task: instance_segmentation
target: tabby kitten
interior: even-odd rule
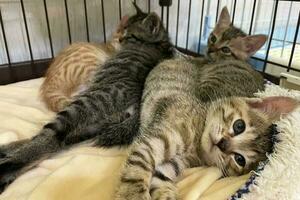
[[[124,28],[126,25],[128,20],[128,16],[124,16],[121,20],[116,31],[113,35],[112,40],[107,43],[98,44],[86,43],[75,43],[62,50],[56,57],[49,67],[46,73],[44,82],[41,84],[40,93],[41,98],[49,109],[55,112],[61,111],[71,102],[75,95],[84,90],[97,67],[101,68],[105,61],[120,49],[120,45],[119,40],[122,36],[124,32]]]
[[[168,200],[179,199],[175,184],[177,178],[185,168],[201,166],[215,166],[221,169],[225,176],[234,175],[240,175],[248,172],[257,166],[258,162],[266,159],[266,153],[272,151],[272,136],[270,132],[270,127],[273,122],[279,119],[281,114],[285,114],[292,111],[298,103],[293,99],[285,97],[273,97],[262,99],[249,98],[258,90],[263,90],[263,78],[246,63],[233,58],[229,60],[224,60],[202,66],[196,65],[189,61],[180,59],[164,61],[152,70],[146,80],[142,101],[140,138],[133,144],[124,168],[121,173],[120,184],[116,194],[116,200],[144,200],[155,199]]]
[[[96,71],[92,82],[84,92],[78,95],[74,101],[62,111],[58,113],[55,119],[51,122],[45,125],[38,135],[28,140],[19,141],[6,145],[0,147],[0,189],[1,191],[21,173],[33,166],[39,161],[47,156],[55,153],[70,147],[74,144],[91,139],[96,146],[108,147],[116,145],[127,145],[131,143],[138,133],[140,106],[141,97],[145,79],[149,72],[160,60],[170,57],[172,53],[168,35],[159,18],[155,13],[145,14],[136,6],[137,14],[129,18],[121,44],[121,50],[108,60]]]
[[[251,35],[249,36],[237,27],[233,26],[227,7],[224,7],[221,12],[219,19],[215,27],[210,35],[208,39],[208,44],[207,55],[209,59],[216,60],[220,60],[229,58],[233,55],[236,59],[243,60],[247,60],[251,56],[259,49],[263,46],[267,39],[267,36],[263,35]]]
[[[253,55],[263,46],[267,39],[267,36],[259,34],[257,35],[251,35],[249,36],[241,30],[233,25],[230,20],[231,19],[228,10],[226,6],[222,9],[218,22],[215,27],[211,33],[208,39],[207,44],[207,50],[205,56],[196,57],[186,55],[175,49],[175,57],[186,59],[200,65],[219,60],[230,59],[233,57],[238,60],[247,60]]]

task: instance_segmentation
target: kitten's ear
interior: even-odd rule
[[[241,37],[233,38],[230,42],[230,46],[232,49],[232,51],[239,59],[246,60],[251,56],[254,54],[263,46],[267,39],[267,36],[265,35],[252,35],[250,36]]]
[[[265,35],[250,35],[252,36],[247,36],[242,38],[242,43],[244,43],[245,52],[247,53],[248,57],[249,57],[256,53],[265,43],[267,39],[267,36]]]
[[[142,21],[142,25],[143,24],[147,27],[149,27],[152,33],[153,34],[157,34],[159,32],[161,24],[159,16],[155,13],[151,13]]]
[[[129,17],[130,16],[126,15],[122,17],[118,25],[117,30],[118,33],[123,32],[124,28],[127,26]]]
[[[224,27],[222,28],[230,26],[231,22],[230,15],[228,10],[226,6],[224,7],[223,8],[219,17],[219,19],[217,23],[217,27]]]
[[[132,3],[134,6],[136,10],[136,14],[138,15],[142,15],[145,14],[137,5],[133,0]]]
[[[250,108],[256,109],[262,112],[268,116],[269,116],[272,121],[280,120],[280,116],[285,115],[291,112],[295,109],[300,105],[298,101],[295,99],[289,97],[279,96],[274,96],[272,97],[268,97],[260,99],[261,98],[250,98],[246,99],[246,101]]]

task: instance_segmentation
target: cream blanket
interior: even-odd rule
[[[59,154],[42,162],[35,168],[21,176],[8,187],[0,197],[0,200],[22,199],[35,200],[85,200],[83,199],[91,200],[96,199],[107,200],[111,199],[117,182],[120,167],[126,156],[126,150],[118,149],[104,149],[81,146],[77,146],[70,150]],[[42,103],[38,100],[38,89],[42,79],[37,79],[4,86],[0,86],[0,144],[11,142],[17,140],[31,137],[39,131],[43,125],[54,117],[54,113],[49,112]],[[249,175],[219,179],[222,173],[216,168],[194,168],[186,171],[178,183],[179,190],[183,199],[194,200],[210,200],[226,199],[245,183]]]

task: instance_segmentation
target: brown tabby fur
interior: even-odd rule
[[[208,39],[208,47],[207,56],[213,60],[231,59],[232,56],[239,60],[247,60],[251,56],[256,53],[256,51],[262,47],[267,39],[267,36],[261,34],[253,35],[248,35],[238,28],[231,23],[231,19],[227,7],[224,7],[221,12],[218,22],[210,35]]]
[[[120,44],[119,39],[122,37],[128,16],[124,16],[121,21],[116,31],[113,35],[112,40],[107,43],[96,44],[84,42],[75,43],[62,50],[56,57],[46,72],[45,79],[40,89],[40,94],[41,98],[45,103],[49,109],[55,112],[58,112],[64,109],[72,100],[75,95],[84,90],[95,70],[103,65],[104,62],[120,49]]]
[[[234,176],[247,173],[255,168],[259,162],[266,159],[266,154],[272,151],[272,136],[270,132],[270,127],[273,122],[279,119],[281,115],[291,112],[299,103],[289,97],[270,97],[263,99],[250,98],[257,89],[263,90],[263,78],[245,62],[237,60],[226,60],[204,66],[196,65],[188,61],[178,59],[163,61],[151,71],[146,80],[142,103],[140,137],[133,145],[121,174],[120,183],[115,196],[115,200],[176,200],[180,199],[175,183],[183,170],[190,167],[207,166],[215,166],[222,170],[224,176]],[[236,120],[244,120],[245,128],[242,133],[236,134],[233,127]],[[239,164],[236,159],[237,154],[243,156],[245,164]]]

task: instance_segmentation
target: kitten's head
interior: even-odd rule
[[[207,56],[213,60],[218,60],[233,57],[240,60],[247,60],[251,56],[257,52],[264,44],[267,39],[266,35],[253,35],[249,36],[241,30],[237,28],[232,25],[229,13],[227,7],[224,7],[221,12],[219,19],[214,29],[210,35],[208,39],[208,43]]]
[[[212,104],[208,111],[203,134],[201,140],[201,148],[203,152],[203,158],[208,165],[219,167],[225,175],[239,175],[247,173],[252,170],[255,169],[260,161],[266,160],[266,154],[272,152],[274,136],[271,132],[271,126],[275,121],[279,120],[281,116],[294,110],[300,104],[296,100],[288,97],[269,97],[264,99],[236,98],[230,98],[217,101]]]
[[[143,12],[134,2],[133,4],[136,9],[136,14],[128,19],[128,22],[123,35],[122,42],[135,42],[151,44],[165,43],[169,43],[169,39],[168,34],[163,25],[159,17],[156,13],[153,12],[148,14]]]

